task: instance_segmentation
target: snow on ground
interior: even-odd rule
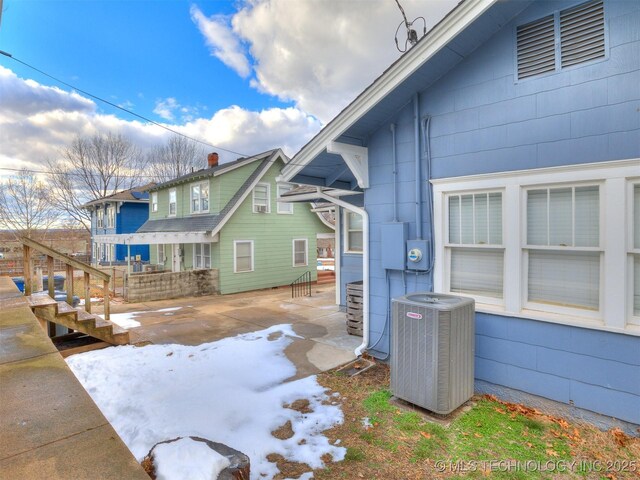
[[[134,319],[136,316],[147,313],[167,312],[169,313],[164,313],[165,316],[169,316],[173,315],[175,311],[180,309],[183,307],[171,307],[152,311],[138,311],[123,313],[114,314],[110,314],[109,321],[125,329],[135,328],[141,326],[141,323]],[[104,318],[101,314],[100,316]]]
[[[211,449],[207,444],[187,438],[183,438],[174,442],[158,445],[154,450],[154,465],[157,480],[174,480],[178,479],[193,480],[207,480],[216,479],[221,471],[230,465],[229,459]]]
[[[333,405],[330,398],[314,376],[282,383],[296,373],[295,365],[284,355],[284,350],[296,335],[290,325],[277,325],[267,329],[197,346],[167,345],[152,345],[143,347],[121,346],[70,356],[67,360],[70,367],[138,460],[142,460],[156,442],[179,437],[196,436],[223,443],[248,455],[251,460],[252,479],[270,479],[278,473],[276,465],[265,458],[270,453],[279,454],[290,460],[307,464],[312,468],[323,467],[322,456],[329,452],[335,461],[342,460],[346,452],[345,448],[330,444],[322,432],[344,420],[339,406]],[[284,440],[275,439],[270,433],[291,420],[294,436]],[[283,406],[299,399],[309,399],[311,412],[304,414]]]

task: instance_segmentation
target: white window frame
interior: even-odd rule
[[[164,265],[166,260],[165,251],[165,245],[163,244],[157,244],[157,262],[155,263],[159,264]]]
[[[271,213],[271,195],[270,191],[271,185],[268,183],[261,182],[257,183],[252,192],[252,213],[264,213],[256,210],[259,205],[256,204],[256,187],[266,187],[266,213]]]
[[[538,184],[531,186],[523,186],[521,190],[521,215],[523,231],[521,236],[522,240],[522,267],[523,271],[522,280],[522,304],[525,309],[536,311],[544,311],[557,314],[564,314],[589,318],[598,319],[602,317],[602,306],[604,253],[602,246],[603,232],[603,207],[602,188],[603,182],[594,181],[576,182],[546,184]],[[532,190],[547,190],[559,188],[594,187],[598,187],[599,197],[599,246],[591,247],[528,245],[527,240],[527,193]],[[570,252],[588,252],[592,253],[599,252],[600,267],[599,280],[599,306],[597,310],[566,307],[528,300],[528,277],[529,255],[530,250],[557,252],[565,251]],[[575,209],[575,197],[571,207]]]
[[[292,239],[292,267],[304,267],[308,266],[309,262],[308,238],[305,238]],[[296,242],[304,242],[304,249],[305,259],[304,263],[296,264]]]
[[[234,273],[249,273],[255,271],[255,262],[254,241],[252,240],[234,240],[233,245],[233,257]],[[249,243],[251,247],[251,270],[246,270],[238,271],[237,264],[237,245],[240,243]]]
[[[209,180],[201,181],[190,184],[189,189],[189,194],[190,214],[199,214],[208,213],[211,207],[210,198],[210,184]],[[202,195],[202,187],[203,185],[207,187],[208,191],[207,200],[207,209],[202,208],[202,201],[204,197]],[[193,196],[193,189],[200,186],[198,195],[197,200],[198,209],[194,211]]]
[[[629,250],[630,235],[629,198],[632,182],[638,182],[638,158],[624,160],[477,175],[433,180],[434,202],[434,243],[436,254],[434,274],[434,291],[447,293],[447,265],[445,252],[446,232],[446,195],[451,192],[469,192],[482,190],[503,189],[503,242],[505,250],[504,265],[504,305],[494,305],[478,301],[475,306],[477,311],[616,332],[640,336],[640,326],[629,321],[629,299],[631,294]],[[526,238],[526,188],[600,184],[600,247],[605,261],[601,261],[600,290],[600,310],[597,315],[581,309],[568,309],[561,312],[548,308],[535,310],[526,304],[527,259],[525,254]]]
[[[627,205],[629,205],[627,213],[627,224],[629,227],[627,234],[627,263],[626,274],[628,287],[627,300],[627,322],[631,325],[640,326],[640,316],[634,314],[634,308],[634,256],[640,256],[640,247],[635,247],[634,236],[635,233],[634,228],[634,187],[640,184],[640,178],[630,179],[627,185]]]
[[[360,215],[354,212],[346,211],[344,217],[344,231],[343,235],[344,249],[344,253],[351,254],[355,254],[362,255],[364,248],[368,248],[364,244],[364,235],[363,238],[363,250],[352,250],[349,240],[349,233],[351,232],[364,231],[361,229],[354,229],[350,228],[350,220],[351,214]]]
[[[151,212],[156,213],[154,212],[158,212],[158,192],[152,192],[151,195]]]
[[[452,191],[445,194],[445,202],[444,207],[446,210],[444,214],[445,230],[444,237],[444,257],[446,264],[446,292],[455,295],[463,295],[473,298],[478,302],[485,304],[496,305],[504,305],[504,283],[506,263],[504,260],[504,217],[505,213],[504,208],[504,189],[488,189],[486,190],[460,191]],[[502,220],[501,231],[502,244],[468,244],[462,243],[458,244],[450,242],[449,233],[449,201],[450,197],[456,196],[480,194],[490,194],[493,193],[501,193],[501,216]],[[451,270],[452,250],[457,248],[464,249],[479,249],[500,250],[503,254],[503,291],[502,298],[468,294],[457,292],[451,292],[450,288],[451,280]],[[475,224],[474,226],[474,235],[475,233]]]
[[[193,269],[211,269],[211,243],[193,243]],[[209,245],[209,255],[205,257],[204,251],[205,245]],[[202,260],[201,261],[201,265],[198,265],[198,259]],[[208,258],[208,267],[207,265],[206,258]],[[198,253],[198,246],[200,250],[200,253]]]
[[[294,203],[290,202],[277,202],[277,214],[294,214]],[[277,184],[277,197],[281,199],[281,195],[291,190],[294,187],[290,184]]]
[[[104,228],[104,213],[105,213],[103,208],[99,208],[97,209],[96,210],[96,228]]]
[[[115,223],[116,207],[113,205],[108,205],[106,208],[106,228],[115,228]]]
[[[169,189],[168,193],[169,199],[168,214],[169,217],[175,217],[177,213],[177,191],[175,187]],[[174,197],[174,201],[172,202],[171,200],[172,192]],[[172,214],[171,210],[172,204],[174,206],[174,210]]]

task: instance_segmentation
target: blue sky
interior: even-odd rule
[[[0,37],[0,49],[68,83],[217,147],[224,163],[237,157],[220,148],[251,155],[278,146],[291,156],[398,57],[393,34],[402,18],[394,0],[256,0],[216,1],[150,0],[4,0]],[[60,150],[78,135],[112,132],[127,136],[143,150],[166,141],[169,133],[70,89],[5,57],[0,55],[0,176],[7,174],[3,167],[41,168],[46,159],[60,159]],[[430,28],[455,5],[456,0],[406,0],[402,2],[409,19],[424,15]]]
[[[190,15],[190,1],[99,1],[5,0],[3,19],[0,31],[0,48],[54,76],[80,88],[119,104],[131,105],[132,110],[156,120],[163,119],[152,112],[158,99],[174,98],[181,104],[211,112],[236,103],[253,110],[273,106],[288,106],[293,102],[283,102],[272,96],[261,94],[233,71],[212,57]],[[21,77],[30,78],[45,84],[54,84],[51,80],[7,59],[0,59],[0,64],[9,67]],[[201,2],[200,7],[205,14],[232,14],[235,10],[231,1]],[[105,111],[113,111],[110,106],[98,105]]]

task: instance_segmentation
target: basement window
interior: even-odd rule
[[[585,63],[606,57],[605,42],[605,31],[604,8],[602,0],[596,0],[579,5],[570,9],[564,10],[527,24],[517,27],[516,37],[517,63],[517,76],[519,80],[561,70],[571,66]]]

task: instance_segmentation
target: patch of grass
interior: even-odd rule
[[[398,415],[394,418],[396,424],[399,429],[406,432],[413,432],[420,431],[422,426],[424,422],[423,418],[415,412],[408,412],[406,413],[402,413]]]
[[[365,409],[369,414],[370,418],[385,412],[390,412],[394,411],[394,408],[389,401],[393,394],[387,389],[382,389],[372,393],[362,402]]]
[[[365,460],[366,457],[364,452],[358,448],[356,447],[348,447],[345,456],[345,461],[361,461]]]
[[[371,432],[367,431],[360,434],[360,438],[366,442],[370,444],[374,443],[375,437],[375,435]]]
[[[455,461],[503,460],[508,459],[523,462],[531,461],[564,460],[570,459],[570,450],[567,440],[561,436],[552,436],[547,434],[547,427],[543,422],[518,413],[507,412],[502,404],[485,399],[480,399],[475,407],[452,423],[451,430],[455,437],[449,452],[451,458]],[[494,478],[516,478],[515,474],[521,472],[492,472]]]
[[[473,407],[459,416],[446,427],[429,421],[417,411],[411,411],[390,402],[391,392],[386,388],[389,384],[389,369],[379,365],[355,377],[344,377],[328,373],[319,376],[323,385],[340,393],[345,422],[326,433],[330,442],[340,439],[342,446],[347,447],[347,461],[331,463],[329,468],[314,470],[314,477],[319,480],[406,479],[483,479],[487,477],[504,480],[596,478],[603,478],[593,471],[559,473],[551,471],[501,471],[495,467],[496,462],[504,462],[503,467],[518,462],[520,466],[533,462],[564,461],[591,462],[621,459],[631,461],[640,458],[640,439],[625,440],[611,432],[602,432],[591,426],[570,423],[558,418],[546,415],[521,405],[503,403],[489,397],[475,397]],[[451,468],[438,470],[436,464],[439,460],[451,465],[466,463],[466,470]],[[637,478],[633,472],[616,472],[616,480]],[[361,420],[367,416],[374,425],[367,429],[363,428]],[[473,461],[477,467],[473,472],[468,467]]]

